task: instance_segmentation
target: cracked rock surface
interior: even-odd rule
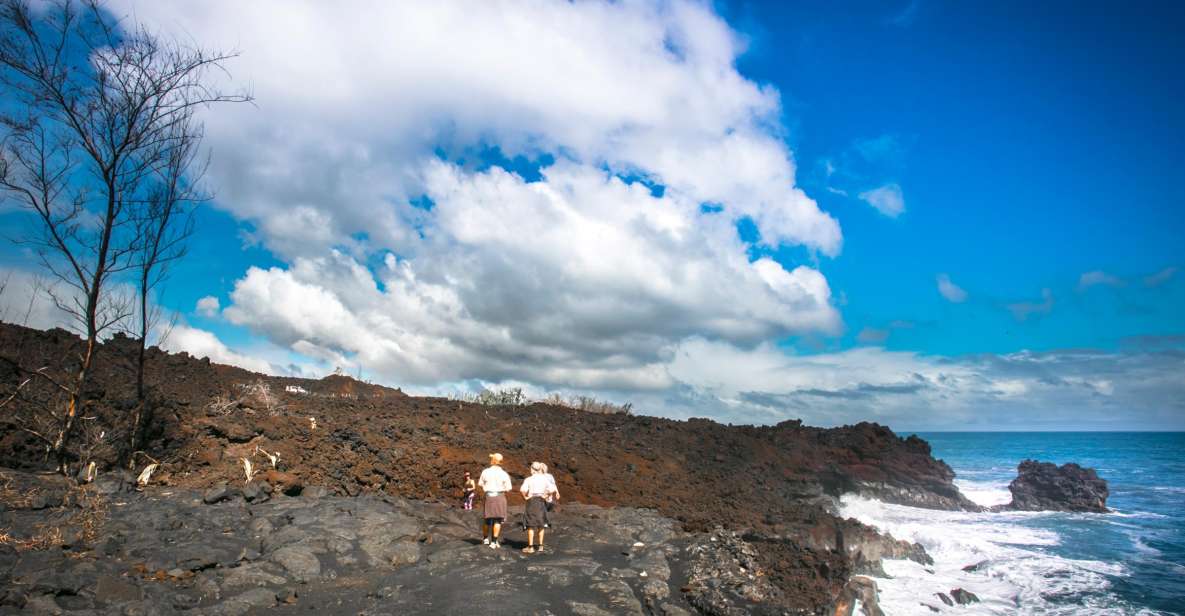
[[[710,533],[687,533],[678,522],[650,510],[572,504],[555,511],[542,554],[523,554],[525,534],[516,524],[522,508],[513,507],[498,550],[481,545],[478,513],[444,505],[384,496],[274,496],[249,502],[238,492],[211,502],[198,490],[151,488],[141,491],[115,489],[103,499],[96,533],[90,541],[56,542],[33,550],[0,543],[0,613],[67,614],[178,614],[219,615],[302,613],[355,614],[463,613],[481,607],[490,614],[619,614],[680,616],[692,614],[850,614],[842,597],[837,597],[838,610],[810,605],[811,598],[796,597],[794,582],[779,578],[764,555],[779,551],[761,543],[782,541],[718,529]],[[0,512],[0,526],[20,535],[30,535],[48,516],[69,514],[67,506],[52,511],[12,502]],[[821,575],[847,575],[842,554],[832,552],[830,558],[810,563]],[[21,474],[21,482],[31,490],[48,491],[59,478]]]

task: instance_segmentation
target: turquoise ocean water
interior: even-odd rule
[[[1060,463],[1073,462],[1095,468],[1110,485],[1112,514],[935,512],[852,497],[844,498],[844,513],[905,539],[921,542],[936,561],[933,567],[894,562],[885,567],[891,578],[878,580],[888,614],[931,613],[927,606],[944,607],[933,594],[959,587],[977,593],[984,601],[959,612],[980,614],[1185,614],[1185,433],[919,433],[932,445],[934,457],[945,460],[957,473],[956,484],[973,500],[985,505],[1008,503],[1007,483],[1015,477],[1017,464],[1026,457]],[[964,566],[980,564],[975,571],[963,571]]]

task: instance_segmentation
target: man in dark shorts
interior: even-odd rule
[[[545,465],[540,462],[532,462],[531,467],[532,475],[523,481],[520,492],[526,500],[526,508],[524,520],[528,536],[528,545],[522,551],[529,554],[543,551],[544,536],[547,524],[547,505],[549,500],[557,499],[559,495],[553,479],[550,479]]]
[[[504,457],[499,453],[490,454],[490,466],[482,471],[477,484],[482,490],[484,495],[483,512],[483,544],[495,549],[500,547],[499,539],[502,524],[507,516],[507,508],[506,493],[512,489],[511,477],[500,467]]]

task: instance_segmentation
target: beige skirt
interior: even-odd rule
[[[507,501],[504,493],[497,496],[488,497],[484,498],[483,517],[486,519],[497,519],[501,520],[507,518]]]

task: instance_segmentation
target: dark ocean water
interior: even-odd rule
[[[935,512],[846,497],[845,513],[903,538],[921,542],[936,560],[932,573],[913,563],[893,563],[887,568],[893,579],[879,580],[889,614],[929,613],[922,603],[934,604],[932,595],[958,586],[975,592],[985,600],[964,613],[1003,614],[1185,614],[1185,433],[920,433],[932,445],[934,456],[944,460],[956,471],[959,488],[973,500],[986,505],[1009,502],[1008,482],[1015,477],[1017,463],[1026,458],[1094,467],[1109,484],[1111,514]],[[962,566],[985,562],[976,572],[962,572]]]

